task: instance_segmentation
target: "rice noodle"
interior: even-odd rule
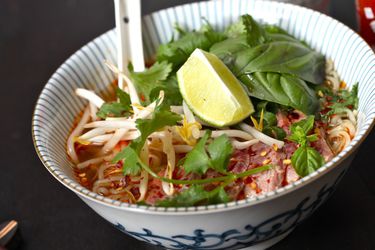
[[[97,193],[101,194],[102,195],[108,195],[109,194],[109,190],[107,188],[103,187],[98,187],[97,189]]]
[[[98,178],[99,180],[104,178],[104,171],[108,168],[112,167],[113,165],[105,163],[104,163],[101,165],[100,166],[97,171],[98,175]]]
[[[73,163],[78,164],[79,162],[78,156],[77,156],[74,145],[75,141],[75,138],[79,136],[82,132],[84,128],[84,125],[89,121],[90,117],[90,109],[88,105],[85,109],[80,121],[73,131],[71,133],[67,141],[67,152]]]
[[[279,140],[277,140],[264,134],[252,127],[244,123],[241,123],[239,126],[245,131],[249,133],[255,137],[253,138],[260,139],[258,140],[270,146],[277,145],[278,148],[282,148],[284,146],[284,142]]]
[[[161,157],[160,157],[154,153],[149,153],[149,160],[151,167],[159,167],[161,164]]]
[[[77,88],[75,91],[76,94],[81,97],[84,98],[89,101],[89,102],[93,104],[98,108],[99,108],[105,103],[104,100],[97,95],[92,91],[81,88]]]
[[[329,60],[326,60],[326,66],[325,70],[326,74],[326,80],[329,84],[334,92],[336,92],[339,90],[340,86],[340,79],[338,74],[335,70],[333,61],[331,59],[327,59]]]
[[[331,143],[333,149],[335,153],[336,154],[337,154],[343,150],[344,148],[348,146],[351,140],[349,135],[348,132],[347,132],[343,130],[337,130],[329,134],[329,139]]]
[[[125,177],[123,176],[110,176],[110,177],[103,179],[99,179],[95,181],[93,187],[93,191],[96,192],[96,189],[100,187],[100,185],[107,184],[113,182],[119,181]]]

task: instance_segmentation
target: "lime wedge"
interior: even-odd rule
[[[244,119],[255,111],[249,97],[239,81],[219,58],[212,54],[199,49],[196,49],[184,64],[177,72],[178,83],[180,91],[184,100],[192,111],[201,119],[211,125],[217,127],[221,127],[237,123]]]

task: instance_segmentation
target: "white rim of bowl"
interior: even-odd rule
[[[40,101],[40,97],[44,95],[45,89],[50,81],[49,80],[38,97],[34,110],[32,118],[32,137],[34,146],[38,156],[41,161],[46,168],[58,181],[81,197],[108,207],[129,211],[140,213],[157,214],[164,214],[185,215],[207,213],[214,213],[236,209],[251,206],[271,200],[299,189],[316,180],[323,175],[331,171],[336,166],[349,157],[361,144],[371,131],[375,124],[375,114],[369,117],[368,122],[364,124],[362,129],[356,135],[347,147],[330,161],[313,173],[294,182],[278,189],[259,196],[221,204],[190,207],[159,207],[144,205],[130,204],[110,199],[93,192],[80,185],[77,181],[70,178],[60,170],[50,164],[43,154],[39,151],[39,147],[36,142],[35,127],[35,112],[39,109]],[[310,11],[312,15],[318,14],[325,16],[328,20],[337,22],[346,28],[354,32],[351,28],[333,18],[314,10],[301,6],[281,2],[261,1],[277,5],[284,5],[299,9],[306,9]],[[107,35],[114,30],[109,30],[86,44],[74,53],[72,56],[80,51],[99,37]],[[364,42],[369,46],[357,33],[356,37]],[[170,9],[175,7],[159,10],[153,13]],[[69,57],[62,65],[68,62],[71,57]],[[179,6],[186,6],[191,4],[185,4]]]

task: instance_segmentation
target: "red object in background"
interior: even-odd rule
[[[368,42],[373,49],[375,49],[375,0],[356,0],[357,10],[358,23],[359,27],[359,32],[362,37]]]

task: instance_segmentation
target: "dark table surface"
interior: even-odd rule
[[[65,59],[89,41],[114,26],[113,0],[66,0],[62,1],[34,0],[0,0],[0,83],[3,88],[0,92],[0,105],[2,116],[0,124],[1,138],[0,160],[2,159],[0,174],[0,221],[14,219],[18,221],[20,229],[16,239],[9,248],[15,249],[156,249],[155,247],[144,244],[123,234],[97,215],[72,192],[65,188],[48,173],[39,160],[33,148],[30,129],[32,112],[39,93],[50,76]],[[330,200],[285,239],[271,248],[272,250],[289,249],[375,249],[375,130],[362,145],[349,171]],[[330,15],[355,29],[355,15],[354,0],[331,0]],[[143,1],[143,13],[190,1],[165,0],[150,1]]]

